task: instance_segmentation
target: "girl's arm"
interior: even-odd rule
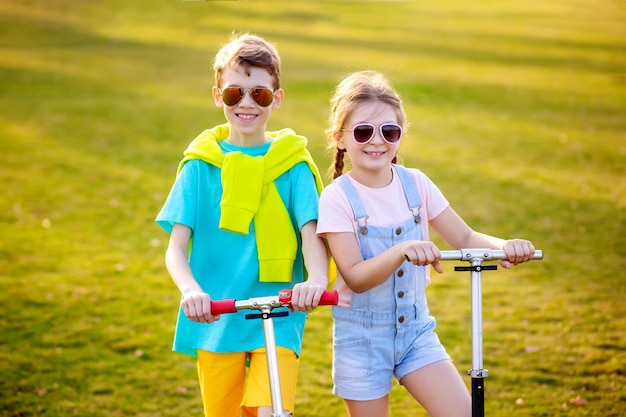
[[[438,272],[442,272],[442,268],[437,261],[440,256],[440,252],[432,242],[428,241],[413,240],[402,242],[369,259],[364,260],[361,253],[357,238],[354,233],[345,232],[341,233],[326,233],[325,235],[341,276],[352,291],[359,293],[373,288],[385,281],[403,262],[410,261],[418,265],[425,265],[432,264]]]
[[[317,221],[309,221],[300,230],[302,241],[302,248],[304,263],[308,274],[307,281],[294,285],[291,302],[292,308],[296,311],[306,311],[314,309],[318,305],[320,298],[328,285],[328,252],[325,243],[316,233]]]
[[[174,282],[182,293],[183,297],[181,304],[186,317],[193,321],[210,323],[219,319],[219,315],[215,316],[211,315],[210,306],[211,297],[204,292],[193,276],[188,259],[188,249],[191,233],[191,229],[187,226],[177,223],[173,226],[166,254],[166,266]]]
[[[514,265],[531,260],[535,250],[533,244],[529,241],[521,239],[506,240],[478,232],[469,227],[465,222],[449,205],[440,215],[430,221],[430,225],[455,249],[474,248],[480,248],[501,249],[505,251],[508,256],[508,260],[499,261],[504,268],[509,268]]]

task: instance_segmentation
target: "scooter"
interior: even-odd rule
[[[472,417],[484,417],[484,380],[488,375],[488,371],[483,368],[482,307],[482,270],[496,270],[498,265],[483,265],[483,262],[488,261],[507,259],[506,253],[502,250],[482,249],[463,249],[457,250],[441,251],[441,260],[453,260],[470,262],[469,266],[456,266],[454,271],[469,271],[471,278],[471,320],[472,342],[472,369],[467,372],[472,380]],[[534,261],[543,259],[543,251],[537,250],[532,258]]]
[[[273,318],[287,316],[289,311],[272,312],[273,309],[289,307],[292,297],[292,290],[286,289],[279,292],[278,296],[272,296],[252,298],[245,300],[237,300],[233,299],[225,300],[217,300],[211,301],[211,310],[212,314],[219,314],[234,313],[241,310],[257,310],[261,313],[249,314],[246,315],[246,319],[262,319],[264,332],[264,337],[266,352],[272,407],[272,417],[291,417],[293,413],[284,409],[283,406],[280,382]],[[318,305],[336,305],[338,301],[338,294],[336,290],[324,292]]]

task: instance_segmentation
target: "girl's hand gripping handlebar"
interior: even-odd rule
[[[251,298],[247,300],[237,300],[233,299],[221,300],[211,300],[211,315],[234,313],[240,310],[255,310],[270,309],[282,307],[289,307],[292,295],[292,290],[286,289],[280,291],[277,296],[272,296],[255,298]],[[328,305],[336,305],[338,302],[338,294],[336,290],[324,291],[317,306]]]

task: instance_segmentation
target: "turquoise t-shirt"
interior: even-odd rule
[[[298,243],[298,249],[293,269],[293,278],[291,283],[260,282],[255,230],[252,221],[247,235],[239,234],[219,229],[220,201],[222,196],[221,173],[220,169],[201,160],[191,160],[186,163],[179,174],[162,209],[155,221],[169,233],[176,222],[192,228],[192,245],[189,262],[195,278],[203,289],[215,300],[234,299],[243,300],[247,298],[277,295],[280,290],[291,287],[304,280],[304,268],[299,230],[308,222],[317,219],[318,196],[314,176],[305,162],[299,163],[275,180],[278,191],[290,215]],[[242,311],[231,314],[223,314],[219,320],[210,324],[193,322],[187,319],[181,308],[178,315],[173,347],[174,351],[196,356],[196,349],[214,352],[239,352],[250,351],[264,346],[263,326],[260,319],[246,320],[245,315],[256,311]],[[276,345],[288,348],[300,355],[306,313],[294,312],[285,317],[274,318]],[[223,152],[239,151],[252,156],[264,155],[268,151],[270,143],[255,147],[240,147],[222,140],[219,144]]]

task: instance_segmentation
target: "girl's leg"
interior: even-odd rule
[[[349,417],[388,417],[389,413],[389,395],[375,400],[361,401],[343,399],[347,409]]]
[[[410,393],[428,412],[433,417],[471,417],[472,412],[471,397],[461,377],[450,360],[441,360],[411,373],[402,378],[400,382]]]

